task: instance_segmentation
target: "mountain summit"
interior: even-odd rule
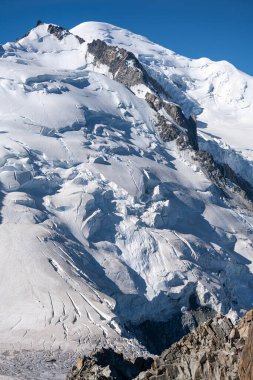
[[[0,337],[2,350],[20,349],[70,352],[76,349],[86,353],[103,346],[124,350],[130,357],[146,351],[158,353],[207,318],[221,312],[235,320],[251,307],[253,300],[252,248],[253,152],[250,142],[253,138],[253,78],[239,71],[227,62],[213,62],[205,58],[193,60],[179,55],[129,31],[104,23],[86,22],[70,30],[51,24],[40,23],[23,38],[0,47],[0,191],[1,207],[0,298]]]

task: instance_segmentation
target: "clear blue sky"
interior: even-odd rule
[[[50,22],[70,28],[84,21],[99,21],[108,22],[146,36],[150,39],[186,56],[194,58],[205,56],[215,60],[226,59],[242,70],[253,75],[253,0],[123,0],[14,0],[0,0],[0,42],[12,41],[21,36],[33,27],[38,19],[50,23]]]

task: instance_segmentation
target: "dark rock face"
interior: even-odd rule
[[[69,375],[66,380],[112,380],[128,380],[132,379],[137,376],[140,372],[144,371],[151,367],[152,361],[154,360],[150,358],[146,359],[139,357],[133,362],[124,359],[123,354],[116,353],[111,349],[103,349],[100,351],[96,352],[88,358],[86,357],[83,359],[79,359]]]
[[[223,316],[217,316],[203,324],[194,331],[173,345],[154,361],[152,368],[145,373],[139,374],[136,380],[168,380],[253,380],[253,310],[250,310],[236,327],[230,320]]]
[[[146,100],[152,109],[153,108],[157,113],[158,122],[156,126],[158,127],[160,138],[161,136],[162,141],[167,142],[171,141],[182,135],[182,131],[174,124],[178,125],[187,131],[187,138],[183,138],[183,140],[178,142],[179,146],[183,141],[184,143],[183,148],[190,147],[197,151],[198,149],[197,127],[195,119],[191,116],[188,120],[184,115],[180,106],[163,100],[159,97],[151,93],[147,93],[145,97]],[[164,109],[169,116],[174,120],[175,124],[170,122],[162,115],[157,112]]]
[[[0,58],[4,53],[5,51],[3,47],[0,45]]]
[[[48,32],[56,37],[61,41],[63,38],[71,34],[68,30],[62,27],[55,25],[50,24],[48,27]],[[80,37],[75,35],[75,36],[78,40],[80,44],[81,44],[86,41]]]
[[[151,370],[146,373],[138,376],[138,380],[142,379],[159,380],[163,379],[186,380],[239,380],[238,371],[238,350],[240,345],[239,340],[239,334],[234,332],[234,327],[230,320],[225,317],[217,316],[202,325],[192,333],[186,336],[163,353],[159,358],[155,360]]]
[[[180,131],[174,124],[170,122],[162,115],[158,114],[157,117],[157,121],[156,126],[160,137],[163,142],[169,142],[174,140],[180,135]]]
[[[187,130],[188,129],[188,125],[186,117],[184,115],[180,106],[176,104],[167,102],[165,102],[164,101],[163,106],[165,110],[173,119],[176,123],[182,127]]]
[[[164,142],[168,142],[174,140],[180,135],[180,131],[177,126],[170,122],[163,116],[158,114],[162,107],[175,122],[175,123],[187,131],[189,144],[193,149],[198,150],[197,129],[196,123],[193,117],[187,119],[184,115],[181,108],[176,104],[165,101],[161,99],[160,95],[164,95],[167,99],[169,96],[162,87],[153,78],[149,76],[145,69],[134,54],[124,49],[108,45],[103,41],[98,39],[88,44],[88,52],[95,57],[93,62],[95,65],[99,63],[108,66],[110,72],[115,80],[130,88],[136,85],[143,84],[156,94],[153,94],[147,91],[146,100],[151,107],[157,112],[158,124],[155,126],[159,126],[159,135]]]
[[[191,147],[189,141],[188,135],[184,134],[182,134],[177,138],[176,143],[177,146],[180,151],[183,151],[187,149],[191,149]]]
[[[253,310],[250,310],[246,315],[239,326],[239,331],[241,335],[245,335],[247,337],[245,346],[244,346],[240,360],[239,370],[239,374],[240,380],[253,380],[253,322],[252,324],[253,318]]]
[[[216,185],[222,189],[226,191],[228,189],[233,192],[240,194],[244,198],[248,200],[253,201],[253,188],[250,183],[249,183],[237,174],[226,164],[220,164],[216,162],[211,154],[205,151],[197,151],[194,158],[199,163],[203,171],[210,180]]]
[[[144,68],[135,56],[134,54],[124,49],[112,46],[107,45],[104,41],[98,39],[88,44],[88,52],[94,56],[94,64],[100,63],[108,66],[110,72],[115,80],[123,84],[129,88],[139,84],[143,84],[147,86],[152,88],[155,92],[164,92],[161,86],[153,79],[149,76]]]
[[[219,164],[220,167],[225,178],[228,178],[232,183],[236,185],[236,187],[242,190],[241,193],[243,197],[247,197],[249,200],[253,201],[253,189],[252,185],[240,176],[241,175],[236,174],[228,164],[222,164],[224,165]]]
[[[64,28],[56,25],[55,25],[50,24],[48,27],[48,31],[51,35],[52,34],[60,40],[61,40],[66,36],[70,34],[71,33]]]
[[[195,121],[194,117],[190,116],[189,120],[185,117],[182,111],[181,107],[173,103],[165,102],[163,102],[163,106],[165,110],[173,119],[178,125],[187,130],[189,142],[191,146],[194,150],[198,150],[197,129],[196,121]]]
[[[188,125],[187,129],[188,131],[188,136],[190,145],[194,148],[193,149],[197,151],[199,148],[198,143],[197,130],[197,126],[195,116],[191,115],[187,121]]]
[[[217,315],[201,325],[192,332],[166,350],[158,357],[153,360],[149,359],[138,358],[133,362],[125,360],[122,354],[117,354],[111,349],[103,350],[92,355],[88,358],[80,359],[78,361],[67,378],[67,380],[128,380],[132,379],[139,380],[253,380],[253,310],[250,310],[237,326],[233,325],[230,319],[224,316]]]
[[[60,26],[49,24],[48,29],[47,29],[49,33],[53,35],[61,41],[65,37],[71,34],[68,30]],[[82,43],[86,41],[80,37],[76,35],[74,35],[77,40],[78,40],[81,45]],[[44,24],[41,20],[38,20],[36,24],[36,28],[37,27]],[[21,39],[26,37],[29,36],[30,32],[30,31],[26,33],[25,34]],[[18,39],[15,41],[17,42],[20,40]],[[0,54],[1,56],[1,52],[0,50]]]
[[[204,151],[200,151],[195,154],[194,160],[195,159],[199,163],[203,171],[210,180],[214,183],[220,187],[224,187],[226,185],[225,180],[225,179],[222,172],[219,167],[214,160],[212,155],[209,153]]]
[[[42,22],[44,21],[38,20],[36,24],[36,27],[40,25],[41,25],[45,24]]]
[[[148,92],[145,97],[146,100],[152,109],[153,109],[157,112],[161,110],[163,106],[163,100],[159,97],[149,92]]]

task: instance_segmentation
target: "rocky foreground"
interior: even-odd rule
[[[202,324],[193,332],[187,335],[162,353],[161,356],[153,358],[138,358],[133,362],[126,360],[122,353],[116,353],[110,349],[104,349],[93,354],[89,357],[80,358],[67,378],[67,380],[126,380],[134,379],[139,380],[165,380],[169,379],[178,380],[253,380],[253,310],[252,308],[236,326],[232,323],[230,319],[223,316],[217,316]]]

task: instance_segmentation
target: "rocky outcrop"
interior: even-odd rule
[[[197,128],[196,117],[193,115],[191,115],[187,120],[187,127],[189,142],[193,149],[197,151],[199,148],[198,143]]]
[[[5,51],[3,47],[2,46],[1,44],[0,47],[0,58],[4,53]]]
[[[163,142],[169,142],[174,140],[179,136],[181,132],[177,127],[177,126],[166,119],[163,115],[157,114],[157,120],[156,127],[158,131],[158,133],[160,137]]]
[[[163,106],[168,115],[170,115],[175,122],[179,125],[185,129],[188,129],[188,121],[184,115],[180,106],[174,103],[164,102],[163,101]]]
[[[49,24],[47,30],[50,34],[54,35],[59,41],[63,40],[66,36],[68,36],[72,34],[79,42],[81,44],[85,42],[86,41],[82,38],[76,35],[74,35],[68,30],[63,27],[52,24]],[[36,24],[36,27],[38,27],[45,24],[42,22],[44,21],[38,20]],[[31,31],[30,31],[26,33],[25,34],[21,39],[25,38],[25,37],[29,36],[29,35]],[[20,39],[18,38],[17,37],[16,42],[19,42]],[[0,57],[1,55],[1,44],[0,46]]]
[[[250,310],[237,326],[233,325],[230,319],[224,316],[218,315],[199,326],[199,327],[166,350],[161,355],[153,360],[149,359],[138,358],[134,361],[125,360],[122,354],[116,354],[113,350],[109,349],[94,353],[91,357],[78,360],[72,371],[66,380],[128,380],[132,379],[139,380],[253,380],[253,310]]]
[[[70,35],[70,32],[64,28],[63,27],[51,24],[49,24],[48,28],[48,32],[56,37],[57,37],[58,40],[62,40],[65,36]]]
[[[122,353],[116,353],[111,349],[103,349],[94,353],[89,357],[79,358],[76,364],[73,368],[72,371],[66,380],[128,380],[132,379],[137,376],[141,372],[147,370],[151,365],[153,361],[151,358],[145,359],[141,357],[137,358],[135,361],[125,360]]]
[[[53,35],[59,40],[61,41],[63,38],[71,34],[68,30],[60,26],[55,25],[51,24],[49,24],[48,28],[48,32]],[[79,42],[81,44],[86,41],[80,37],[75,35],[76,38]]]
[[[113,79],[123,84],[129,88],[142,84],[153,90],[157,93],[164,93],[163,88],[152,78],[148,74],[142,65],[132,52],[130,52],[122,48],[107,45],[104,41],[98,39],[88,44],[88,51],[94,58],[94,65],[98,64],[102,64],[108,66],[109,71],[112,75]]]
[[[145,98],[147,102],[150,106],[153,109],[157,112],[159,112],[163,107],[163,100],[159,97],[149,92],[147,92],[145,96]]]
[[[171,141],[175,139],[180,135],[182,135],[182,131],[177,127],[179,126],[184,129],[187,133],[187,139],[184,139],[186,146],[198,151],[198,145],[197,128],[196,121],[194,116],[190,116],[189,120],[185,116],[180,106],[174,103],[163,100],[158,96],[155,95],[148,92],[145,97],[145,98],[148,103],[157,113],[157,117],[158,121],[157,125],[160,137],[161,137],[162,141],[167,142]],[[163,110],[175,122],[173,123],[168,121],[164,116],[158,112]]]
[[[253,318],[253,310],[250,310],[243,319],[241,324],[238,326],[239,334],[245,338],[247,337],[246,342],[245,346],[244,346],[240,360],[239,369],[239,374],[240,380],[253,380],[253,322],[252,324]]]
[[[158,358],[155,359],[151,369],[144,373],[138,375],[136,380],[222,380],[253,380],[253,310],[250,310],[237,326],[233,325],[230,319],[223,316],[217,316],[203,324],[190,334],[184,337],[178,342],[173,345]]]
[[[196,151],[194,155],[193,159],[198,162],[201,168],[207,177],[216,185],[223,190],[231,192],[240,194],[243,198],[253,202],[253,186],[237,174],[226,164],[221,164],[216,162],[213,157],[209,152],[203,151]]]
[[[241,346],[239,331],[235,329],[231,321],[227,317],[217,316],[202,325],[192,333],[186,336],[173,345],[154,361],[151,370],[138,376],[137,380],[161,380],[165,379],[182,380],[239,380],[238,369],[238,352]]]
[[[151,92],[147,91],[145,98],[148,103],[157,113],[157,125],[159,128],[159,135],[164,142],[168,142],[176,139],[180,134],[180,130],[177,126],[181,127],[187,131],[189,145],[194,149],[198,151],[197,126],[194,117],[186,118],[180,106],[174,103],[163,100],[160,96],[164,96],[168,99],[169,95],[156,80],[151,77],[133,53],[118,47],[107,45],[104,41],[97,39],[88,44],[88,53],[94,57],[92,63],[95,65],[101,64],[107,66],[109,71],[112,75],[113,79],[123,84],[130,89],[138,85],[145,85]],[[158,112],[163,109],[174,122],[174,124],[168,120]]]
[[[181,108],[179,105],[172,103],[167,102],[163,102],[163,106],[168,115],[172,117],[172,118],[176,123],[177,124],[186,130],[187,130],[188,138],[190,146],[195,150],[198,150],[197,127],[196,122],[194,117],[190,116],[188,120],[183,113]]]

